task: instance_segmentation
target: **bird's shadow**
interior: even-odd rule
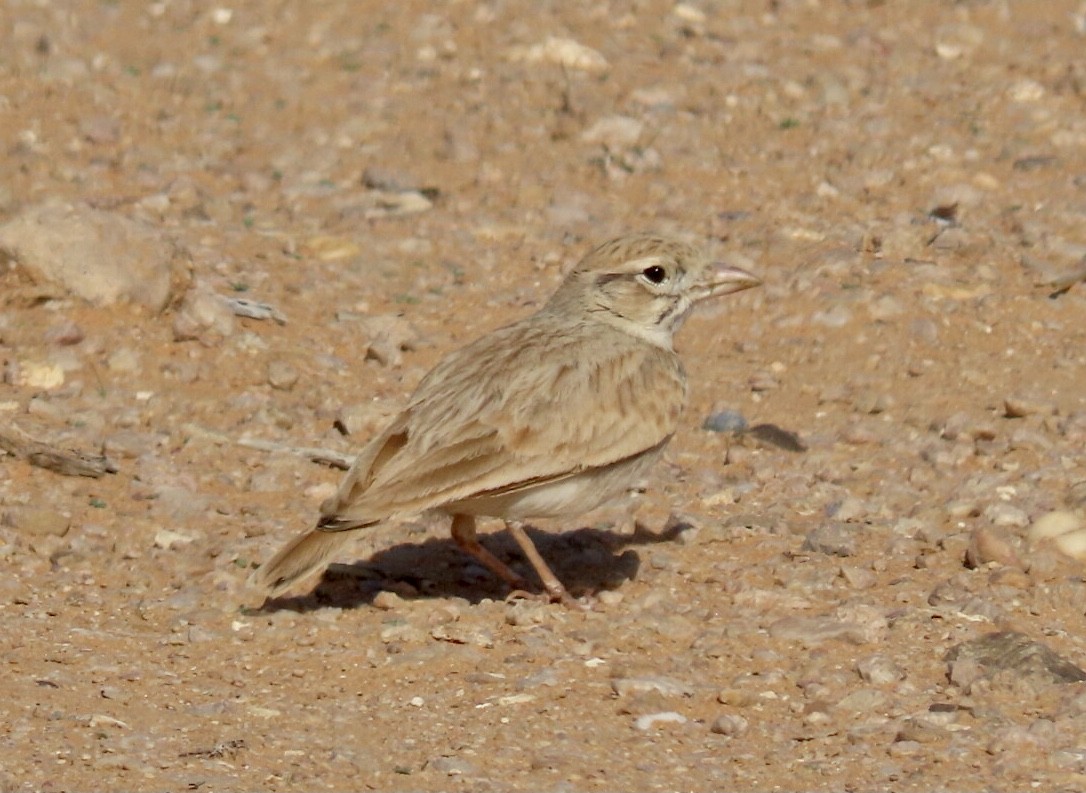
[[[459,549],[450,537],[429,539],[420,543],[403,543],[373,554],[369,559],[349,564],[331,564],[313,590],[302,596],[270,598],[252,613],[269,613],[283,610],[305,612],[327,607],[348,609],[370,604],[379,592],[392,591],[408,599],[461,597],[474,604],[486,598],[500,600],[509,593],[505,585]],[[587,527],[559,534],[550,533],[531,527],[525,529],[547,563],[573,596],[616,588],[637,575],[641,558],[630,546],[671,542],[691,524],[671,521],[661,532],[654,532],[637,523],[632,534]],[[479,537],[490,551],[542,591],[537,577],[508,532],[501,531]]]

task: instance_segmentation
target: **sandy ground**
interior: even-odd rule
[[[1086,13],[1081,1],[914,3],[722,0],[690,3],[364,2],[13,2],[0,10],[0,224],[54,200],[132,220],[176,249],[191,300],[157,312],[130,305],[97,306],[34,283],[11,262],[0,272],[0,422],[53,445],[107,455],[119,471],[100,478],[66,476],[0,455],[0,789],[9,790],[782,790],[1081,789],[1086,783],[1086,583],[1081,560],[1086,494],[1086,287],[1074,279],[1086,253]],[[269,605],[244,585],[249,571],[313,518],[341,474],[295,454],[242,445],[238,440],[355,451],[442,354],[539,305],[588,247],[615,234],[649,229],[684,232],[765,278],[765,285],[692,318],[677,340],[693,385],[683,424],[641,498],[536,533],[543,553],[591,611],[505,600],[503,588],[458,552],[437,518],[376,528],[318,583]],[[703,420],[726,409],[800,437],[804,451],[785,448],[780,432],[708,432]],[[198,310],[235,296],[273,306],[286,322]],[[491,533],[487,546],[527,574],[510,538]]]

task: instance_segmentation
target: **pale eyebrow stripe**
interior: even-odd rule
[[[596,286],[602,286],[615,280],[634,277],[635,274],[625,273],[604,273],[596,277]]]

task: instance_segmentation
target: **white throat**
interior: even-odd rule
[[[677,328],[676,324],[669,322],[658,324],[647,325],[633,321],[612,313],[607,313],[600,316],[600,320],[623,332],[641,339],[653,345],[669,351],[673,351],[673,331]]]

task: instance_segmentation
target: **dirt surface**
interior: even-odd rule
[[[1081,789],[1086,783],[1086,663],[1083,510],[1086,502],[1086,286],[1075,280],[1086,250],[1086,5],[1072,2],[793,2],[591,3],[162,2],[8,1],[0,11],[0,224],[53,200],[140,222],[179,251],[175,283],[193,290],[162,313],[128,305],[96,306],[46,287],[9,262],[0,275],[0,423],[53,446],[106,455],[119,471],[97,478],[64,475],[0,455],[0,790],[342,790]],[[677,339],[693,386],[685,421],[640,498],[534,534],[556,571],[591,611],[504,600],[504,589],[457,551],[440,519],[377,527],[318,583],[271,605],[246,587],[247,573],[313,519],[341,473],[290,452],[290,446],[355,451],[443,353],[536,308],[588,247],[615,234],[651,229],[684,232],[765,278],[765,285],[693,317]],[[804,452],[779,431],[709,432],[703,420],[725,410],[799,436]],[[216,295],[269,304],[286,320],[234,317]],[[530,576],[509,537],[490,533],[485,544]],[[991,650],[1016,630],[1023,652]]]

